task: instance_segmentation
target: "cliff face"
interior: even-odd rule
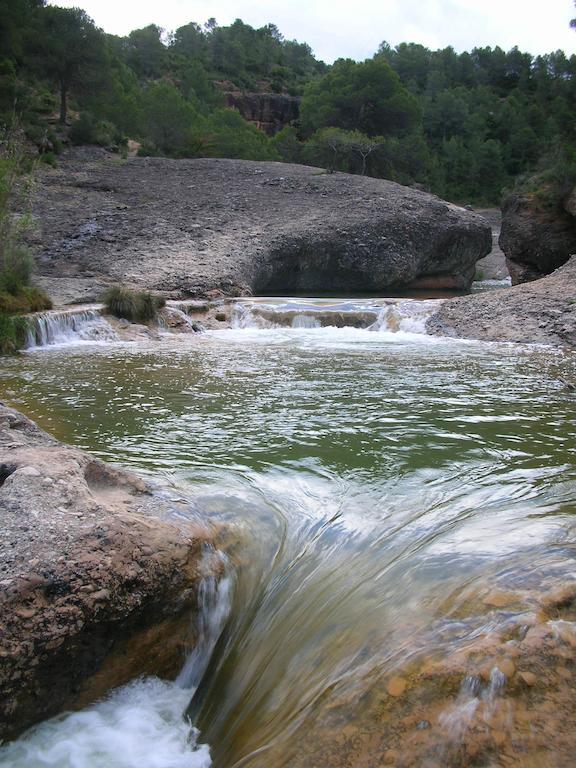
[[[384,292],[389,288],[422,285],[466,290],[473,278],[476,261],[491,250],[491,229],[482,217],[447,203],[431,195],[387,181],[288,164],[217,159],[176,160],[135,158],[123,163],[103,156],[92,162],[61,162],[60,168],[39,178],[33,210],[38,224],[36,247],[38,268],[46,289],[65,280],[72,286],[67,301],[96,299],[111,281],[162,292],[174,298],[209,295],[216,290],[228,295],[286,292]]]
[[[499,243],[506,256],[509,270],[514,285],[543,277],[567,262],[570,256],[576,253],[576,198],[573,191],[566,199],[563,206],[559,205],[555,208],[545,207],[533,197],[529,196],[510,195],[503,203],[503,215],[501,232]]]
[[[282,94],[266,93],[225,92],[227,106],[238,110],[244,119],[254,124],[272,137],[284,127],[299,118],[300,98]]]

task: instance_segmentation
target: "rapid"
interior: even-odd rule
[[[0,372],[0,398],[26,413],[58,438],[167,483],[223,527],[218,546],[226,563],[223,581],[207,584],[201,615],[203,644],[185,662],[179,680],[139,679],[80,712],[62,715],[34,728],[0,751],[0,765],[10,768],[265,768],[487,765],[565,765],[572,743],[563,734],[562,713],[570,704],[571,649],[576,646],[576,616],[553,595],[576,584],[576,399],[562,384],[576,376],[575,356],[549,347],[481,343],[426,336],[425,322],[435,302],[403,300],[261,300],[238,302],[232,328],[141,343],[116,342],[93,315],[85,320],[99,327],[89,344],[81,327],[4,364]],[[540,682],[553,706],[534,715]]]

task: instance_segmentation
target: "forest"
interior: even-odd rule
[[[305,163],[336,171],[368,174],[422,187],[455,202],[497,204],[503,193],[516,185],[533,186],[536,192],[553,196],[573,182],[576,168],[574,105],[576,101],[576,58],[559,51],[536,57],[527,52],[486,47],[460,53],[449,47],[435,51],[411,42],[392,47],[384,41],[372,58],[359,62],[343,58],[330,65],[317,60],[308,44],[285,39],[274,23],[255,29],[239,20],[226,27],[211,19],[202,27],[194,21],[170,33],[153,24],[123,37],[106,34],[81,9],[46,6],[42,0],[3,0],[0,12],[0,120],[5,132],[18,125],[45,163],[55,165],[64,144],[97,144],[125,154],[128,139],[139,142],[139,155],[177,157],[209,156]],[[299,120],[270,137],[226,106],[225,91],[282,94],[301,97]]]

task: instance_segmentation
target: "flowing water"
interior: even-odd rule
[[[431,303],[258,300],[238,303],[232,328],[144,344],[74,345],[42,349],[4,363],[0,375],[0,397],[23,410],[56,437],[171,484],[226,527],[219,545],[229,559],[226,598],[207,612],[205,636],[212,638],[183,669],[186,682],[138,681],[82,712],[49,721],[0,753],[0,765],[15,767],[99,768],[266,767],[500,765],[496,757],[516,754],[508,736],[522,732],[536,751],[549,748],[549,727],[525,728],[507,697],[528,661],[522,643],[536,621],[542,598],[559,585],[575,584],[576,400],[561,381],[576,377],[575,358],[552,349],[477,343],[426,337],[422,332]],[[575,637],[571,614],[539,618],[563,654]],[[466,736],[477,732],[480,716],[491,740],[485,757],[462,752]],[[507,762],[516,765],[569,765],[561,738],[555,735],[557,760]],[[537,657],[532,670],[544,676]],[[335,327],[348,312],[348,326]]]

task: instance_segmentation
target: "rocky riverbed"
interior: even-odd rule
[[[185,649],[195,640],[191,632],[191,617],[196,609],[201,579],[219,572],[220,564],[210,543],[215,533],[185,501],[155,489],[133,474],[115,469],[77,449],[59,443],[18,412],[0,404],[0,505],[2,509],[2,530],[0,538],[0,698],[0,739],[11,736],[25,727],[62,710],[85,705],[112,688],[145,673],[173,676],[182,664]]]

